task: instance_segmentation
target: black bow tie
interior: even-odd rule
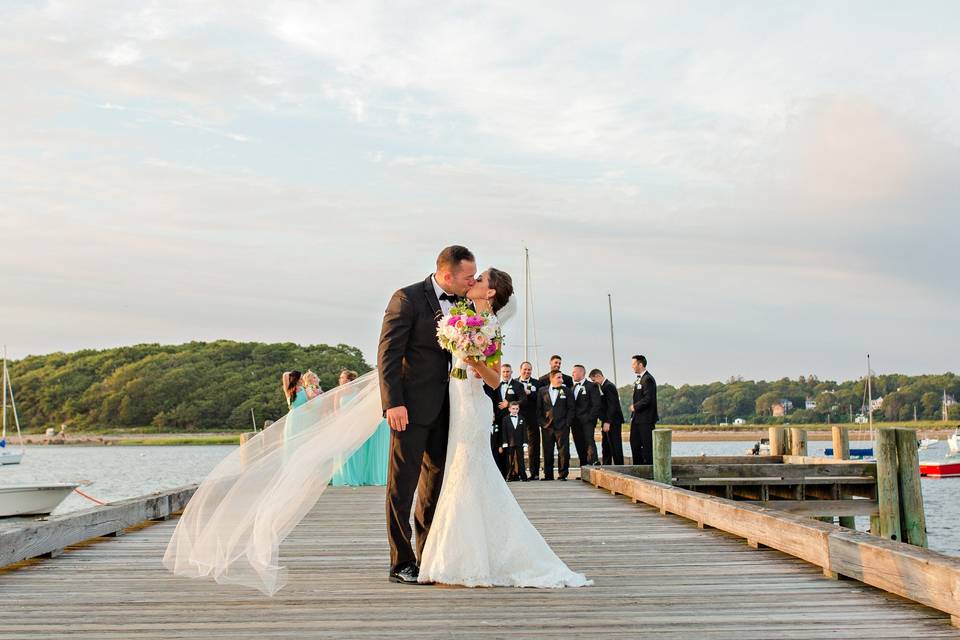
[[[560,387],[551,387],[551,390],[554,390],[558,391],[562,388]]]
[[[440,300],[445,300],[451,302],[452,304],[456,304],[462,301],[463,299],[461,296],[448,294],[444,291],[439,297]]]

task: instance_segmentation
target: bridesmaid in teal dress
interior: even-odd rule
[[[282,386],[290,411],[287,416],[284,426],[284,450],[287,456],[294,452],[293,437],[297,432],[297,416],[295,409],[305,404],[309,399],[303,384],[301,371],[292,370],[284,373],[282,377]]]
[[[331,485],[336,486],[385,486],[386,482],[390,436],[390,431],[387,423],[384,419],[373,433],[355,453],[346,460],[332,478]],[[357,378],[358,374],[353,371],[343,370],[340,375],[339,384],[343,385]],[[342,402],[350,402],[345,395]]]

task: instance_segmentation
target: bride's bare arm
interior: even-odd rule
[[[494,363],[494,367],[489,366],[484,362],[477,359],[468,359],[464,361],[471,366],[474,370],[489,387],[494,388],[498,387],[500,383],[499,363]]]

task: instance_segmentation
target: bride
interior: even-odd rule
[[[469,364],[478,375],[465,380],[451,379],[449,387],[450,429],[442,487],[432,525],[420,560],[418,581],[471,586],[570,587],[592,585],[582,574],[574,573],[555,554],[525,515],[502,476],[490,451],[489,437],[493,416],[492,402],[482,386],[499,387],[500,377],[497,364],[492,368],[480,361],[470,359]],[[476,279],[476,283],[467,293],[476,311],[497,313],[513,292],[509,275],[491,268]],[[490,288],[491,279],[495,281],[500,291]]]
[[[162,561],[176,576],[213,577],[219,584],[244,584],[271,596],[286,584],[286,568],[280,565],[280,543],[315,505],[338,468],[375,432],[382,418],[378,373],[374,370],[352,382],[337,387],[296,408],[225,458],[203,481],[181,516]],[[488,446],[493,406],[482,385],[497,385],[498,373],[479,361],[469,363],[478,376],[449,382],[450,423],[443,482],[434,516],[420,559],[419,581],[471,586],[566,587],[591,585],[591,581],[567,568],[528,520],[498,470]],[[479,311],[498,312],[513,293],[509,275],[488,269],[466,293]],[[505,284],[499,293],[489,285],[491,271]]]

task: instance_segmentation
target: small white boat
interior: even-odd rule
[[[50,514],[79,484],[70,483],[55,483],[57,484],[35,485],[25,484],[0,486],[0,517]]]
[[[16,450],[3,448],[0,448],[0,465],[6,465],[19,464],[23,456],[23,449]]]
[[[935,438],[922,438],[919,444],[919,450],[925,450],[929,449],[938,445],[940,441]]]

